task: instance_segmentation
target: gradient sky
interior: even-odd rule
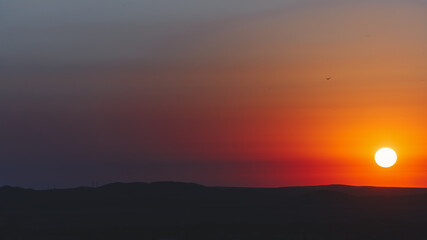
[[[195,182],[208,185],[243,186],[273,186],[337,184],[393,186],[427,186],[427,26],[427,2],[419,0],[400,1],[276,0],[221,0],[211,1],[189,0],[118,0],[0,0],[0,184],[42,188],[48,185],[62,187],[89,185],[96,181],[101,184],[117,181],[152,181],[169,180]],[[392,147],[399,156],[396,165],[388,169],[379,168],[374,161],[375,151],[382,147]]]

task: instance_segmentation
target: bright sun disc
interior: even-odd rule
[[[387,168],[392,166],[396,163],[397,157],[395,151],[389,148],[382,148],[378,150],[375,155],[375,160],[378,165],[382,167]]]

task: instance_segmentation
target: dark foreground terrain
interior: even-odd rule
[[[82,188],[47,190],[40,191],[10,187],[0,187],[0,239],[192,239],[334,239],[427,239],[427,189],[360,187],[337,185],[305,187],[267,188],[237,188],[207,187],[195,184],[166,182],[156,183],[116,183],[94,188]]]

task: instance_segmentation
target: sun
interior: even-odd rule
[[[392,166],[396,163],[397,157],[397,156],[394,150],[390,148],[382,148],[378,150],[375,155],[375,160],[378,165],[384,168],[388,168]]]

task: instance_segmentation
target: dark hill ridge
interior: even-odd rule
[[[327,190],[345,193],[357,196],[387,196],[414,195],[427,193],[427,188],[386,187],[361,186],[339,185],[329,185],[307,186],[296,186],[272,188],[231,187],[209,187],[194,183],[174,182],[170,181],[168,182],[154,182],[150,183],[138,182],[125,183],[119,182],[107,184],[99,187],[81,187],[65,189],[35,190],[27,188],[13,187],[8,185],[0,187],[0,194],[6,192],[10,193],[29,192],[49,192],[78,191],[97,191],[101,190],[122,191],[188,191],[206,189],[236,190],[239,191],[268,192],[275,194],[286,195],[297,195],[318,190]]]
[[[35,190],[6,186],[0,187],[0,209],[20,208],[20,209],[45,207],[46,208],[65,207],[69,208],[76,207],[101,208],[105,207],[118,208],[140,208],[154,206],[168,205],[215,206],[222,206],[239,204],[244,205],[264,205],[269,206],[301,200],[311,202],[346,201],[387,197],[391,200],[400,199],[412,200],[417,199],[424,199],[427,195],[427,188],[400,188],[336,185],[309,186],[303,187],[260,188],[218,187],[208,187],[193,183],[171,182],[155,182],[151,183],[135,182],[133,183],[112,183],[95,188],[83,187],[67,189]]]
[[[89,229],[139,229],[178,228],[186,226],[218,226],[282,226],[273,231],[281,231],[292,226],[301,226],[305,229],[316,229],[333,228],[340,226],[351,229],[356,226],[364,229],[379,225],[378,228],[410,229],[414,232],[424,231],[424,226],[427,222],[427,188],[400,188],[362,187],[339,185],[269,188],[209,187],[193,183],[165,182],[137,183],[113,183],[95,188],[85,187],[67,189],[35,190],[5,186],[0,188],[0,233],[7,231],[18,232],[49,231],[53,229],[60,232],[70,229],[77,232]],[[366,236],[360,236],[367,240]]]

